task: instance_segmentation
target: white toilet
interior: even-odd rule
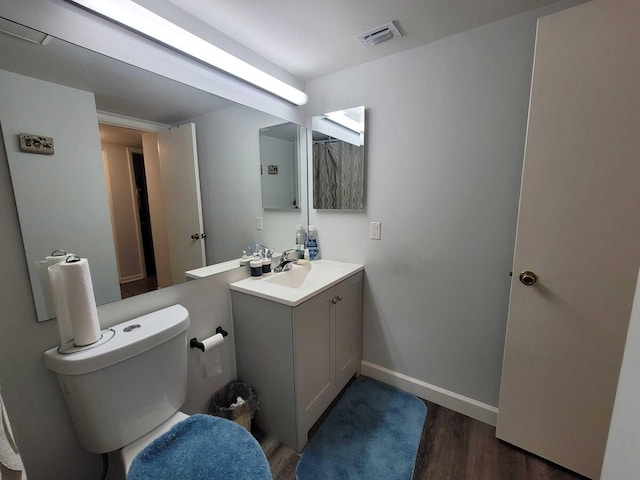
[[[186,330],[190,323],[188,311],[178,304],[111,327],[100,341],[88,348],[72,353],[59,353],[57,348],[45,351],[44,364],[56,374],[80,442],[88,450],[95,453],[112,452],[109,471],[127,472],[135,456],[153,440],[188,416],[178,411],[185,399],[187,371],[187,345]]]

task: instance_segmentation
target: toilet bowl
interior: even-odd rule
[[[190,323],[188,312],[182,305],[175,305],[113,326],[104,333],[104,340],[84,349],[70,353],[62,353],[56,348],[46,351],[44,355],[45,366],[55,372],[81,445],[92,453],[109,453],[109,478],[124,478],[136,456],[155,440],[190,417],[179,411],[186,397],[187,361],[187,344],[186,331]],[[212,444],[211,449],[220,447]]]
[[[179,411],[178,411],[163,423],[145,435],[125,446],[118,451],[118,457],[117,461],[121,464],[125,472],[128,472],[131,465],[135,457],[152,442],[171,429],[175,425],[189,417],[189,416]]]

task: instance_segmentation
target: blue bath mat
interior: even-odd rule
[[[195,479],[272,480],[268,462],[259,444],[248,431],[236,423],[226,419],[200,414],[196,414],[175,425],[167,432],[155,440],[136,456],[127,475],[127,480],[162,480]]]
[[[359,377],[347,390],[308,444],[296,468],[296,480],[411,480],[427,411],[425,404],[418,398],[386,385],[364,377]]]

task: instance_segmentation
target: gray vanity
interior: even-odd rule
[[[295,265],[292,272],[284,272],[257,280],[250,278],[231,284],[235,342],[238,378],[252,385],[260,398],[260,408],[255,417],[256,425],[296,451],[302,451],[308,440],[308,431],[353,376],[360,373],[362,326],[362,296],[363,266],[322,259],[306,265]]]

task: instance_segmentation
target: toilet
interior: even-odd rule
[[[186,331],[190,323],[188,311],[181,304],[173,306],[118,324],[103,332],[102,339],[89,347],[61,353],[57,347],[44,353],[45,366],[55,372],[80,442],[88,451],[99,454],[109,453],[109,478],[124,478],[136,456],[153,441],[189,416],[179,411],[186,397],[187,361],[187,344]],[[216,446],[211,444],[211,452],[216,451]],[[250,436],[245,429],[238,429]]]

